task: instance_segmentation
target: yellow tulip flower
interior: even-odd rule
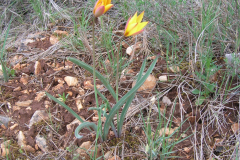
[[[129,18],[127,23],[125,27],[125,29],[124,36],[126,37],[136,35],[143,32],[143,28],[149,23],[147,22],[141,22],[143,18],[144,12],[144,10],[138,17],[137,15],[137,11],[135,14],[131,19],[131,17]]]
[[[113,4],[111,4],[111,0],[98,0],[95,5],[94,10],[93,8],[93,13],[95,17],[98,17],[102,15],[108,11],[109,9],[113,7]]]

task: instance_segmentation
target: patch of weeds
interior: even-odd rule
[[[203,72],[199,72],[195,71],[195,73],[198,78],[201,85],[200,89],[195,89],[191,92],[194,93],[192,94],[199,95],[198,98],[195,103],[197,105],[201,105],[208,97],[209,99],[210,94],[214,93],[215,92],[216,84],[218,82],[211,82],[211,77],[221,68],[217,66],[216,66],[213,61],[213,58],[211,54],[204,56],[202,58],[203,65],[202,63],[202,68],[206,69],[201,71]]]
[[[176,144],[177,144],[185,140],[191,136],[191,135],[184,138],[182,137],[188,129],[185,129],[187,130],[182,133],[184,134],[179,135],[179,129],[183,124],[186,120],[181,123],[179,127],[175,128],[174,127],[174,131],[170,131],[172,130],[173,115],[175,110],[176,101],[174,104],[172,111],[171,117],[169,117],[167,121],[165,117],[166,110],[165,109],[163,116],[161,113],[159,100],[158,103],[158,114],[159,112],[158,118],[159,122],[156,130],[155,133],[153,132],[150,119],[151,117],[151,112],[152,106],[155,102],[155,98],[153,98],[151,103],[152,103],[150,107],[148,116],[147,117],[147,121],[145,121],[142,112],[141,113],[144,126],[143,130],[144,130],[146,137],[145,153],[150,160],[154,160],[158,159],[162,160],[172,158],[178,158],[172,155],[177,152],[173,150]]]

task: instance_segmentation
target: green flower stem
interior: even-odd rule
[[[92,40],[92,52],[93,68],[93,77],[94,85],[95,99],[97,108],[99,107],[98,100],[97,92],[96,81],[96,70],[95,55],[95,27],[94,29],[95,25],[95,17],[93,17],[93,23],[92,27],[93,25]],[[99,136],[99,131],[101,135],[102,130],[101,132],[102,125],[101,127],[101,111],[102,111],[101,109],[98,113],[98,117],[99,117],[97,129],[96,138],[95,151],[94,156],[96,160],[97,141],[97,140]]]
[[[117,54],[117,64],[116,79],[116,102],[118,102],[118,88],[119,74],[118,76],[119,72],[119,58],[120,48],[122,40],[124,37],[125,36],[122,36],[119,41],[118,49]]]
[[[118,101],[118,85],[119,81],[118,83],[119,79],[119,56],[121,43],[124,36],[122,36],[119,41],[118,49],[117,54],[117,64],[116,79],[116,104]],[[117,124],[119,124],[119,110],[117,113]]]

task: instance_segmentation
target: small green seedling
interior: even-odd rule
[[[61,94],[57,94],[59,95],[59,98],[58,99],[64,103],[66,102],[67,98],[69,95],[68,93],[65,97],[65,92],[63,92],[62,96]]]

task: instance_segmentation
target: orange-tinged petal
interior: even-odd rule
[[[144,11],[138,16],[136,21],[138,22],[136,23],[140,23],[142,20],[144,15]]]
[[[112,5],[114,4],[109,4],[105,6],[105,8],[104,13],[105,13],[114,6]]]
[[[128,26],[129,22],[131,18],[130,16],[125,27],[125,33],[126,31],[126,30]]]
[[[98,6],[100,7],[96,8],[94,15],[96,17],[98,17],[102,15],[103,13],[104,15],[105,7],[103,6]]]

